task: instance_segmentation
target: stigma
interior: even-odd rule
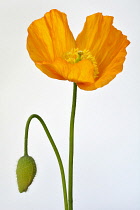
[[[98,73],[98,68],[97,63],[95,58],[91,53],[90,51],[85,49],[86,50],[82,50],[84,51],[77,49],[79,48],[75,48],[71,50],[72,51],[67,52],[64,54],[64,58],[67,62],[72,64],[77,63],[83,60],[88,60],[93,64],[94,68],[94,78],[98,77],[99,71]]]

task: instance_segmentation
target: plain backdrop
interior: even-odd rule
[[[127,55],[123,71],[111,83],[104,87],[93,91],[83,91],[78,89],[77,107],[75,127],[75,145],[74,168],[74,210],[140,210],[140,129],[140,52],[140,0],[135,0],[72,0],[0,0],[0,210],[63,210],[63,202],[60,173],[56,159],[44,131],[38,121],[34,119],[31,124],[29,136],[29,154],[36,160],[38,172],[33,183],[30,187],[27,193],[20,194],[18,191],[15,172],[18,159],[23,155],[24,131],[27,118],[34,113],[39,114],[46,122],[58,147],[62,157],[67,175],[69,124],[71,106],[72,88],[72,83],[65,81],[61,81],[50,79],[39,70],[35,66],[29,57],[26,47],[27,28],[33,20],[40,18],[49,10],[55,8],[67,14],[70,27],[75,37],[82,30],[86,16],[90,15],[97,12],[101,12],[105,15],[111,15],[115,17],[114,22],[114,26],[119,29],[127,36],[131,43],[127,49]]]

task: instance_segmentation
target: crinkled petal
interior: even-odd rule
[[[93,84],[94,82],[94,67],[90,61],[88,60],[83,60],[77,63],[73,64],[71,64],[69,65],[70,71],[68,75],[68,80],[73,82],[77,83],[78,86],[79,83],[83,83],[88,84],[86,83]]]
[[[100,13],[97,13],[87,17],[84,27],[82,31],[78,36],[76,40],[76,45],[81,49],[89,49],[92,54],[95,58],[97,62],[98,68],[99,73],[95,83],[95,89],[99,87],[101,87],[109,83],[116,75],[117,74],[122,71],[125,58],[126,54],[126,48],[129,44],[130,43],[125,35],[123,35],[121,31],[116,29],[112,24],[113,22],[113,17],[109,16],[104,16]]]
[[[60,58],[59,58],[52,63],[40,63],[36,64],[38,68],[39,68],[46,74],[50,77],[53,78],[65,80],[71,81],[76,83],[78,84],[76,85],[85,83],[86,84],[93,84],[94,82],[94,67],[91,62],[87,60],[83,60],[77,63],[73,64],[71,64],[64,60]],[[53,71],[53,76],[52,74]],[[85,88],[80,88],[83,89]]]
[[[123,68],[123,64],[125,59],[125,57],[127,53],[125,49],[123,48],[118,54],[112,61],[105,69],[104,71],[97,80],[95,84],[95,86],[96,88],[103,87],[103,86],[108,84],[109,82],[115,78],[117,74],[121,72]]]
[[[69,28],[66,15],[63,13],[57,10],[51,10],[51,11],[47,13],[40,19],[36,20],[30,25],[28,29],[27,48],[31,58],[34,62],[53,62],[57,57],[61,57],[64,53],[70,50],[75,47],[75,41],[73,36]]]
[[[81,89],[88,91],[95,90],[96,89],[95,82],[95,81],[91,83],[87,82],[82,83],[84,82],[77,83],[77,86]]]
[[[82,31],[78,36],[76,40],[76,44],[78,48],[82,50],[86,49],[90,50],[93,54],[95,56],[96,56],[98,51],[100,51],[100,50],[107,38],[111,27],[113,22],[113,17],[109,16],[104,16],[100,13],[96,13],[96,14],[91,15],[86,18],[86,23],[85,21],[84,27]]]
[[[126,36],[122,34],[122,32],[118,30],[114,27],[112,26],[109,33],[108,38],[104,44],[102,48],[98,54],[96,55],[96,59],[98,64],[99,72],[100,72],[99,76],[101,76],[106,70],[110,68],[110,72],[113,71],[114,71],[114,66],[119,66],[122,68],[118,68],[116,69],[116,73],[118,73],[122,71],[123,63],[125,59],[126,53],[126,48],[129,44],[130,42],[128,41]],[[112,68],[113,66],[113,70]],[[117,70],[118,69],[118,72]]]
[[[66,80],[58,73],[57,72],[52,64],[45,62],[39,62],[41,63],[38,62],[34,64],[38,67],[36,68],[38,68],[45,74],[51,78],[55,79],[64,80]]]

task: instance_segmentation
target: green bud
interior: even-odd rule
[[[17,177],[18,188],[20,193],[25,192],[29,189],[28,188],[31,184],[36,174],[37,168],[36,169],[36,164],[34,160],[31,156],[25,155],[26,156],[22,156],[18,161],[17,167],[16,171]]]

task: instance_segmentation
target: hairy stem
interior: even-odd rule
[[[38,115],[36,114],[34,114],[30,116],[27,121],[25,129],[25,134],[24,151],[24,155],[28,155],[28,136],[29,126],[32,119],[35,118],[39,120],[45,131],[48,138],[53,149],[57,159],[59,166],[61,175],[63,191],[64,203],[65,210],[68,210],[68,206],[67,191],[65,175],[63,164],[58,150],[50,133],[45,123],[42,118]]]
[[[77,91],[77,86],[74,82],[73,87],[73,95],[72,106],[70,122],[70,129],[69,146],[69,165],[68,182],[68,200],[69,210],[73,210],[73,165],[74,149],[74,127],[75,115],[76,107]]]

